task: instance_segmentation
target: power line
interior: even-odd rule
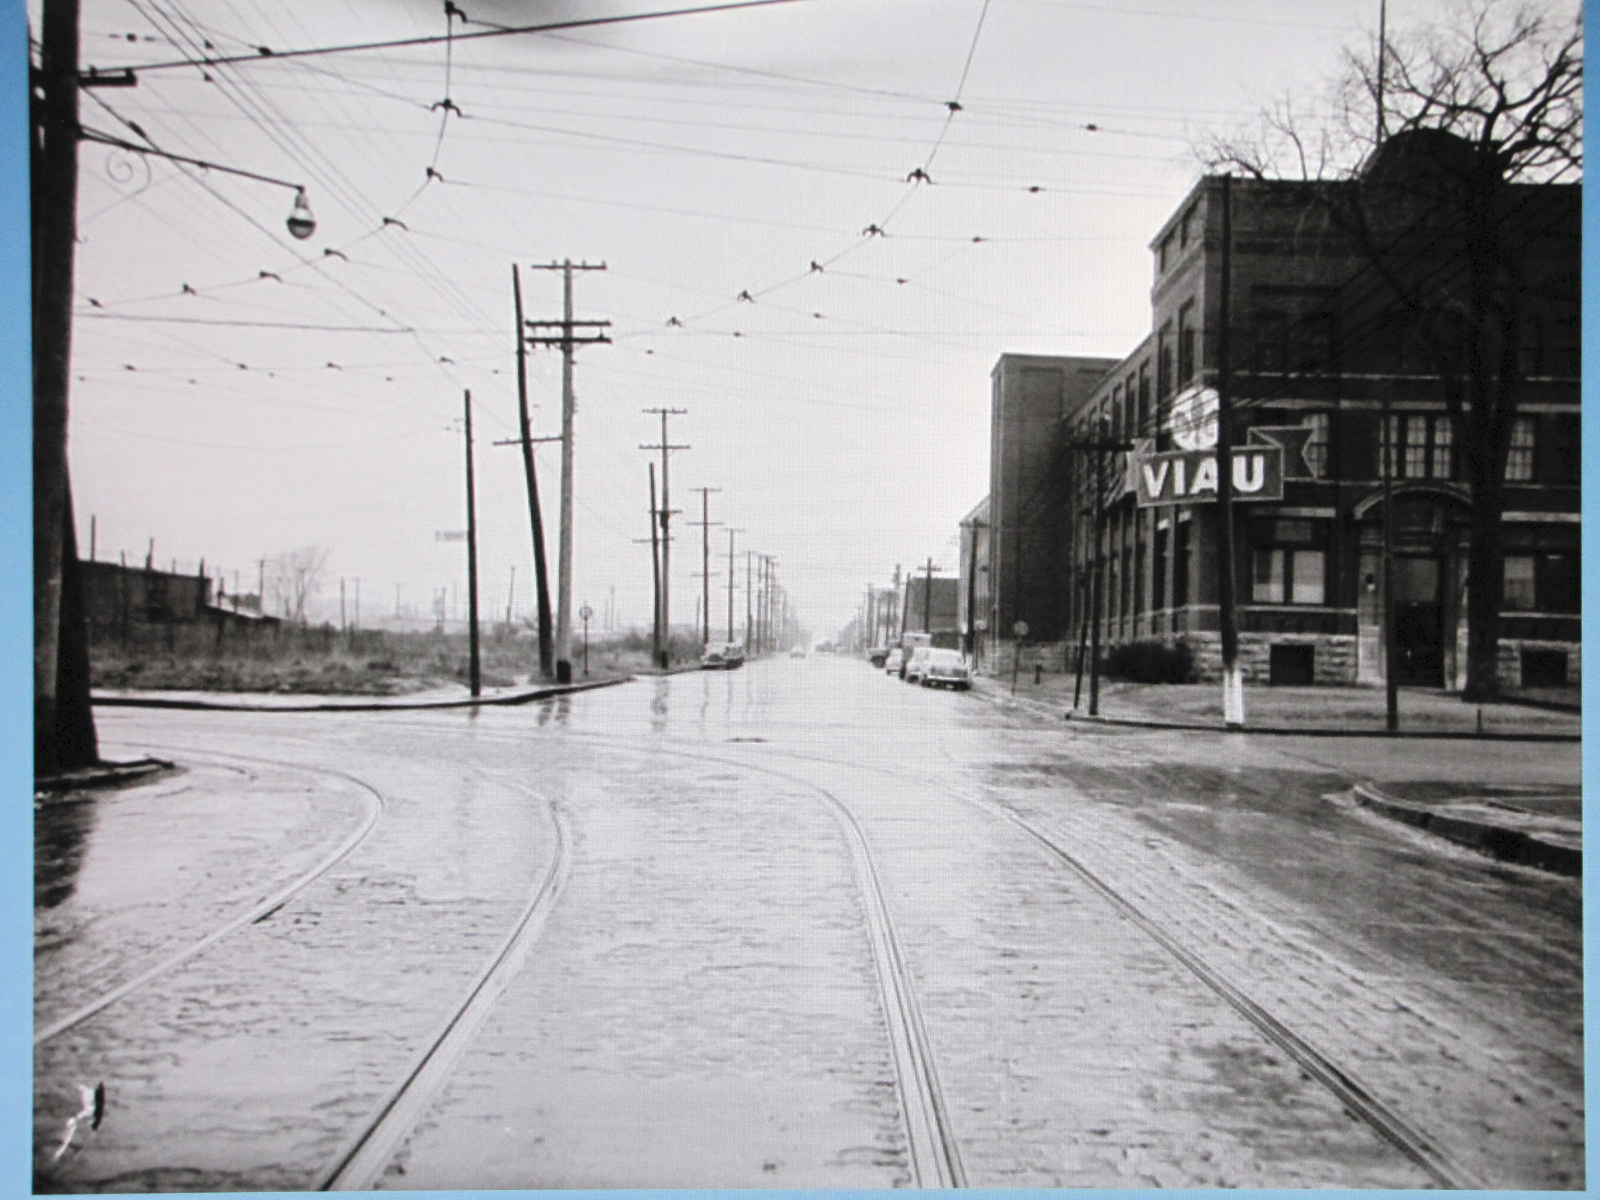
[[[203,67],[290,60],[326,55],[439,44],[451,39],[448,34],[277,51],[265,46],[257,46],[255,53],[120,66],[98,69],[100,74],[137,73],[183,67]],[[478,40],[525,34],[614,25],[674,17],[772,6],[797,2],[797,0],[738,0],[734,2],[708,6],[510,27],[453,35],[456,41]]]

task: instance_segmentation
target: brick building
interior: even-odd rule
[[[991,372],[990,488],[988,502],[987,567],[989,595],[985,612],[987,636],[981,649],[980,662],[996,654],[1001,643],[1010,641],[1017,621],[1027,622],[1029,641],[1056,641],[1066,638],[1068,613],[1061,600],[1067,589],[1072,566],[1063,551],[1068,537],[1067,480],[1063,470],[1066,415],[1082,407],[1116,359],[1002,354]],[[964,553],[963,569],[970,569]]]
[[[1424,210],[1429,172],[1456,150],[1447,134],[1394,137],[1367,167],[1359,183],[1379,181],[1400,196],[1376,230],[1351,231],[1324,189],[1358,185],[1240,178],[1229,181],[1232,234],[1228,333],[1234,444],[1281,448],[1282,498],[1235,504],[1235,576],[1241,664],[1249,682],[1382,682],[1383,532],[1386,476],[1393,510],[1393,571],[1397,673],[1402,683],[1459,689],[1465,678],[1470,505],[1460,430],[1445,400],[1470,347],[1459,331],[1467,275],[1456,247]],[[1091,454],[1060,468],[1075,498],[1060,543],[1068,564],[1057,602],[1075,631],[1089,618],[1096,567],[1103,586],[1102,644],[1187,641],[1207,678],[1220,671],[1217,506],[1213,503],[1139,503],[1139,460],[1177,467],[1178,451],[1214,446],[1221,312],[1223,179],[1209,176],[1198,183],[1153,240],[1152,333],[1072,405],[1062,422],[1066,439],[1104,437],[1140,447],[1099,463],[1108,483],[1097,501]],[[1510,686],[1575,684],[1579,678],[1579,186],[1517,183],[1508,188],[1504,220],[1517,223],[1519,300],[1526,308],[1521,346],[1510,347],[1524,378],[1516,416],[1500,434],[1510,440],[1503,480],[1504,579],[1499,675]],[[1386,238],[1382,270],[1368,247]],[[1235,483],[1258,482],[1235,460]]]

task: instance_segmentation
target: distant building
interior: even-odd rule
[[[1017,621],[1025,622],[1030,643],[1061,641],[1068,633],[1067,593],[1072,566],[1064,552],[1068,536],[1066,427],[1062,418],[1077,410],[1116,363],[1115,359],[1001,354],[991,373],[990,475],[986,561],[978,565],[987,568],[986,651],[1014,638]]]
[[[202,574],[185,574],[101,561],[81,561],[79,566],[84,594],[84,607],[91,638],[123,637],[146,628],[202,623],[257,627],[279,625],[279,618],[262,615],[258,596],[213,597],[213,580]]]
[[[955,578],[910,574],[904,582],[901,604],[901,622],[900,633],[927,632],[937,635],[936,644],[956,645],[959,639],[960,623],[959,600],[959,581]]]
[[[989,650],[988,639],[991,604],[990,567],[990,501],[986,496],[960,522],[960,551],[958,600],[959,606],[958,625],[962,634],[962,650],[976,661],[986,661]]]

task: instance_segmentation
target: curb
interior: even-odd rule
[[[175,769],[175,763],[155,758],[146,758],[127,762],[103,763],[89,768],[36,778],[34,782],[35,794],[64,792],[82,789],[115,787],[138,782],[163,771]]]
[[[269,713],[285,712],[292,713],[319,712],[324,713],[404,711],[428,709],[446,709],[520,705],[544,699],[631,682],[634,676],[575,685],[560,685],[487,698],[410,702],[327,702],[298,705],[229,704],[209,701],[152,697],[92,696],[91,703],[96,706],[113,707],[133,707],[176,710]]]
[[[1195,731],[1229,734],[1262,734],[1276,736],[1343,738],[1388,738],[1434,740],[1501,741],[1545,743],[1576,743],[1582,741],[1582,734],[1453,730],[1404,730],[1267,726],[1231,726],[1193,722],[1172,722],[1149,719],[1078,715],[1068,711],[1062,713],[1063,719],[1088,723],[1151,729]]]
[[[1565,876],[1582,877],[1582,850],[1545,841],[1524,831],[1467,819],[1425,806],[1412,804],[1390,797],[1371,784],[1358,784],[1351,790],[1356,802],[1383,815],[1416,827],[1499,860],[1538,868]]]

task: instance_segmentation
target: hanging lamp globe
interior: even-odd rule
[[[286,222],[288,230],[296,239],[303,240],[310,238],[316,230],[316,223],[308,203],[303,189],[298,189],[292,211]]]

